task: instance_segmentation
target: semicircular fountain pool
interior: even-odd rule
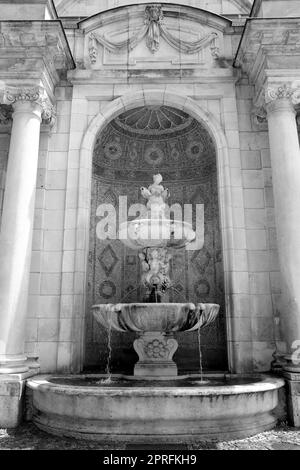
[[[201,381],[200,375],[179,376],[173,379],[163,380],[143,380],[126,376],[114,375],[108,380],[106,375],[81,375],[67,376],[38,376],[28,380],[27,385],[32,392],[33,421],[39,428],[53,434],[100,441],[104,443],[117,442],[175,443],[182,442],[189,443],[202,440],[229,439],[242,438],[272,428],[276,423],[275,410],[278,404],[278,391],[284,384],[283,380],[265,375],[239,376],[227,374],[203,376]]]

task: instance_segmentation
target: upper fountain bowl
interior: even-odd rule
[[[184,221],[167,219],[159,216],[156,218],[152,218],[148,217],[136,219],[132,221],[121,223],[118,237],[125,245],[133,249],[138,250],[150,247],[161,247],[182,248],[194,240],[196,236],[196,234],[192,227],[192,225]]]
[[[92,306],[93,314],[98,323],[109,329],[125,332],[125,331],[140,332],[163,332],[167,333],[187,331],[193,331],[199,328],[206,326],[214,321],[219,311],[220,306],[216,304],[202,303],[195,304],[191,303],[139,303],[123,304],[119,304],[101,304]]]

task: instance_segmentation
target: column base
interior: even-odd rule
[[[300,427],[300,372],[295,373],[288,371],[285,366],[283,376],[286,380],[287,384],[287,389],[288,415],[289,421],[291,425],[296,427]]]
[[[285,354],[284,357],[285,362],[283,366],[284,371],[300,374],[300,361],[295,361],[295,359],[293,356],[293,354]]]
[[[3,374],[16,374],[25,373],[29,371],[29,368],[26,362],[28,358],[24,355],[0,355],[0,376]]]
[[[173,335],[168,335],[164,333],[156,332],[147,332],[140,335],[139,339],[135,340],[133,346],[139,357],[139,361],[135,364],[134,371],[134,376],[163,378],[164,377],[177,376],[177,367],[175,363],[172,359],[173,355],[178,347],[178,343],[173,337]]]
[[[24,411],[24,399],[26,379],[37,374],[36,369],[35,370],[31,370],[24,373],[14,374],[0,374],[0,428],[14,428],[18,426],[22,420]]]

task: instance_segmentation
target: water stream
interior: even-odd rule
[[[198,342],[199,360],[199,365],[200,381],[203,382],[203,374],[202,359],[201,342],[201,335],[200,331],[201,329],[199,325],[197,331],[198,335]],[[199,314],[200,316],[200,311]]]
[[[108,335],[107,345],[108,353],[106,367],[105,372],[107,376],[105,379],[101,379],[99,382],[99,384],[110,384],[112,381],[111,365],[112,351],[111,339],[112,333],[112,328],[110,323],[109,322]]]

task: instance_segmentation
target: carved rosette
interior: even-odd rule
[[[55,110],[44,89],[40,87],[25,88],[7,87],[4,92],[3,100],[4,104],[13,106],[17,103],[24,102],[30,102],[35,103],[41,107],[41,116],[44,123],[48,124],[53,125],[55,121]]]
[[[178,347],[178,342],[174,339],[172,335],[168,335],[158,332],[148,332],[143,334],[137,339],[134,342],[133,346],[139,357],[139,361],[136,363],[135,368],[134,375],[177,375],[177,369],[176,365],[172,359],[173,356]]]

